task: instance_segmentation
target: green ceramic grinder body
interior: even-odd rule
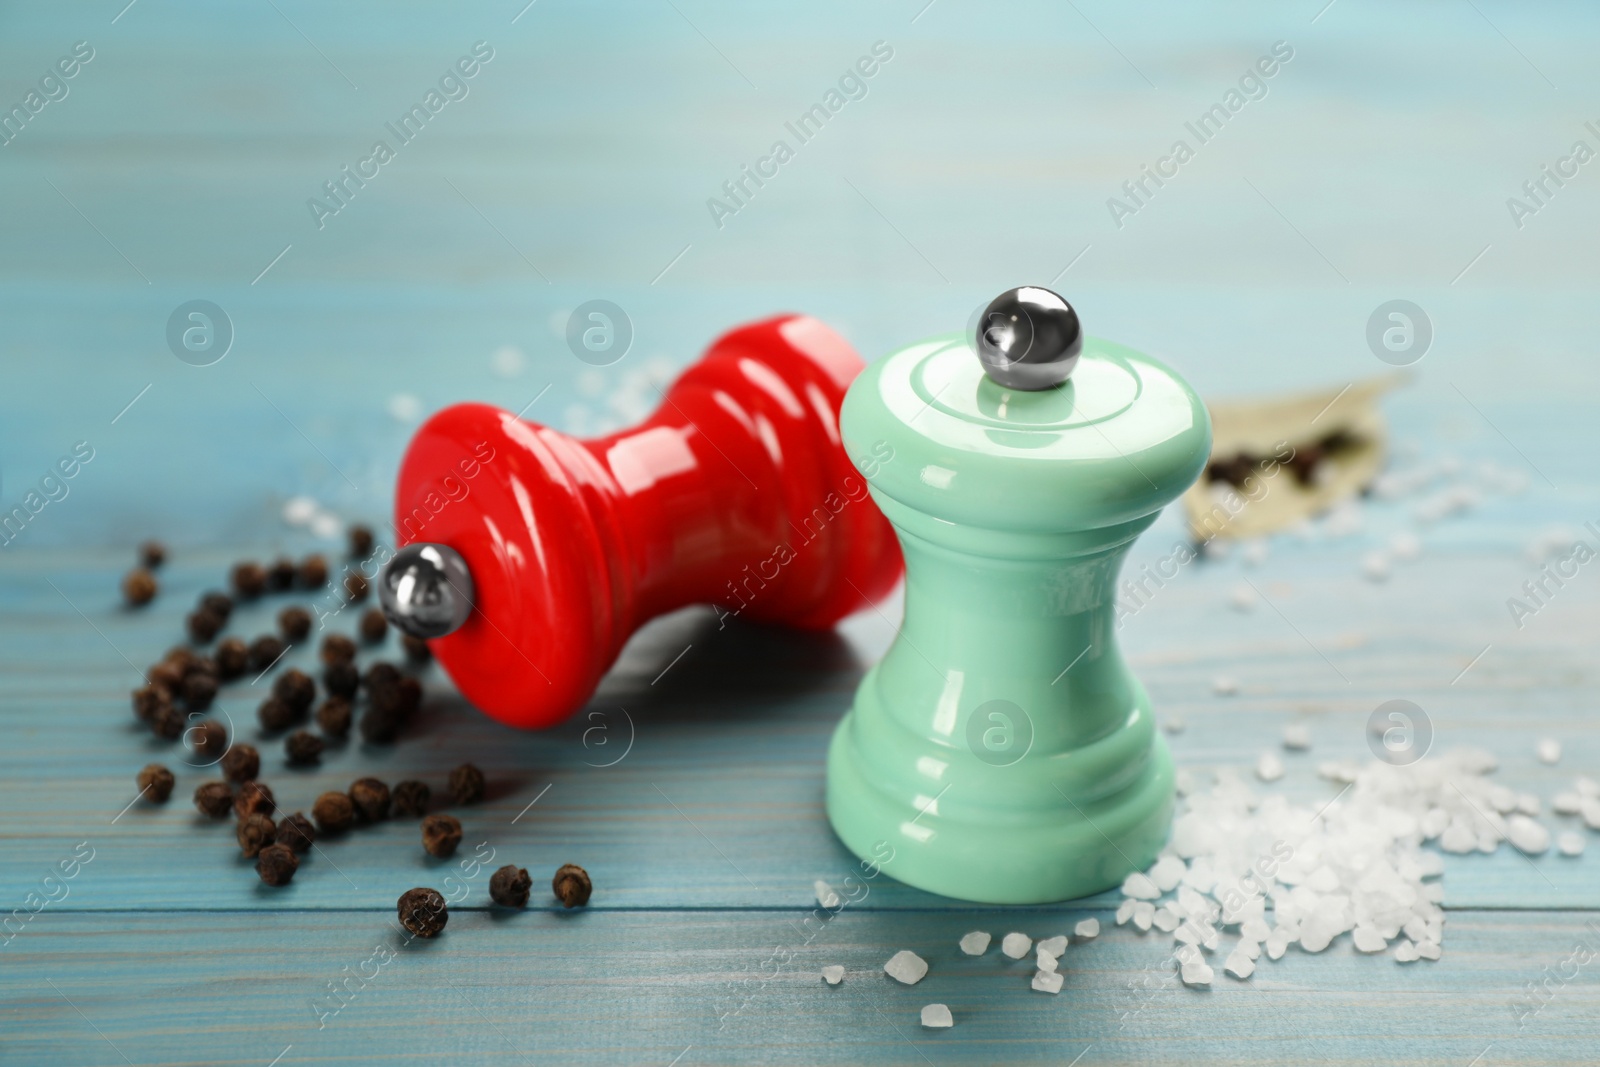
[[[869,366],[850,387],[840,417],[844,443],[900,537],[905,559],[905,622],[885,657],[866,675],[829,745],[826,800],[830,822],[846,846],[907,884],[945,896],[987,903],[1045,903],[1079,897],[1108,888],[1153,861],[1167,838],[1174,798],[1172,763],[1143,688],[1119,652],[1115,629],[1115,582],[1129,545],[1196,478],[1208,459],[1211,433],[1207,410],[1191,388],[1162,363],[1123,346],[1088,336],[1070,380],[1042,391],[1010,390],[987,377],[969,339],[953,334],[910,345]]]

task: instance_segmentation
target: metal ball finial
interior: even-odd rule
[[[415,637],[429,639],[442,637],[460,628],[471,614],[475,597],[471,576],[463,557],[453,549],[443,545],[419,542],[404,547],[384,566],[378,585],[379,598],[385,615],[398,628]]]
[[[1068,378],[1078,362],[1083,339],[1077,313],[1061,296],[1045,288],[1026,286],[1006,291],[987,306],[976,328],[975,348],[988,376],[1000,386],[1023,391],[1041,391],[1058,385]]]

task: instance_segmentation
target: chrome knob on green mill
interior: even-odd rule
[[[990,903],[1048,903],[1101,891],[1152,862],[1167,837],[1174,795],[1172,762],[1143,688],[1122,659],[1114,629],[1115,578],[1130,544],[1198,475],[1208,458],[1211,433],[1207,410],[1192,389],[1164,364],[1125,346],[1083,335],[1071,305],[1046,289],[1023,286],[991,302],[971,337],[949,334],[910,345],[869,366],[849,388],[840,417],[848,454],[892,458],[863,465],[873,498],[896,528],[905,556],[905,618],[885,658],[866,675],[830,743],[826,804],[833,828],[848,847],[906,884],[951,897]]]

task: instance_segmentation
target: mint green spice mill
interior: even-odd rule
[[[907,346],[868,367],[849,389],[840,418],[849,454],[868,455],[886,441],[894,458],[871,466],[870,493],[896,529],[906,557],[904,625],[886,655],[864,678],[828,749],[827,810],[843,843],[905,883],[946,896],[988,903],[1042,903],[1078,897],[1108,888],[1154,860],[1168,833],[1174,794],[1172,760],[1154,721],[1148,697],[1119,652],[1114,626],[1115,577],[1131,542],[1198,476],[1209,456],[1211,430],[1206,408],[1190,387],[1162,363],[1122,345],[1082,335],[1074,309],[1050,290],[1024,286],[991,302],[972,337],[946,335]]]

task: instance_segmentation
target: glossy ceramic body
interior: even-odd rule
[[[1167,836],[1173,797],[1172,765],[1145,693],[1120,656],[1114,626],[1114,585],[1127,547],[1200,472],[1209,453],[1210,427],[1205,407],[1188,386],[1159,362],[1119,345],[1088,337],[1072,379],[1053,389],[1031,393],[1006,389],[985,377],[967,339],[954,335],[910,346],[867,368],[848,393],[841,418],[846,446],[854,456],[870,441],[889,440],[895,458],[869,471],[873,495],[898,531],[906,561],[905,622],[886,657],[865,677],[829,748],[827,795],[829,818],[845,845],[906,883],[949,896],[991,903],[1036,903],[1072,898],[1104,889],[1152,861]]]
[[[745,619],[822,629],[888,592],[902,573],[899,545],[842,447],[836,418],[846,389],[863,365],[845,340],[815,318],[782,316],[729,331],[672,385],[656,413],[638,426],[604,438],[581,441],[487,405],[463,404],[439,412],[418,431],[404,459],[395,498],[399,543],[425,541],[449,545],[466,560],[476,591],[476,606],[464,626],[429,645],[466,697],[494,718],[527,729],[555,724],[583,706],[633,630],[652,617],[690,603],[714,602]]]

